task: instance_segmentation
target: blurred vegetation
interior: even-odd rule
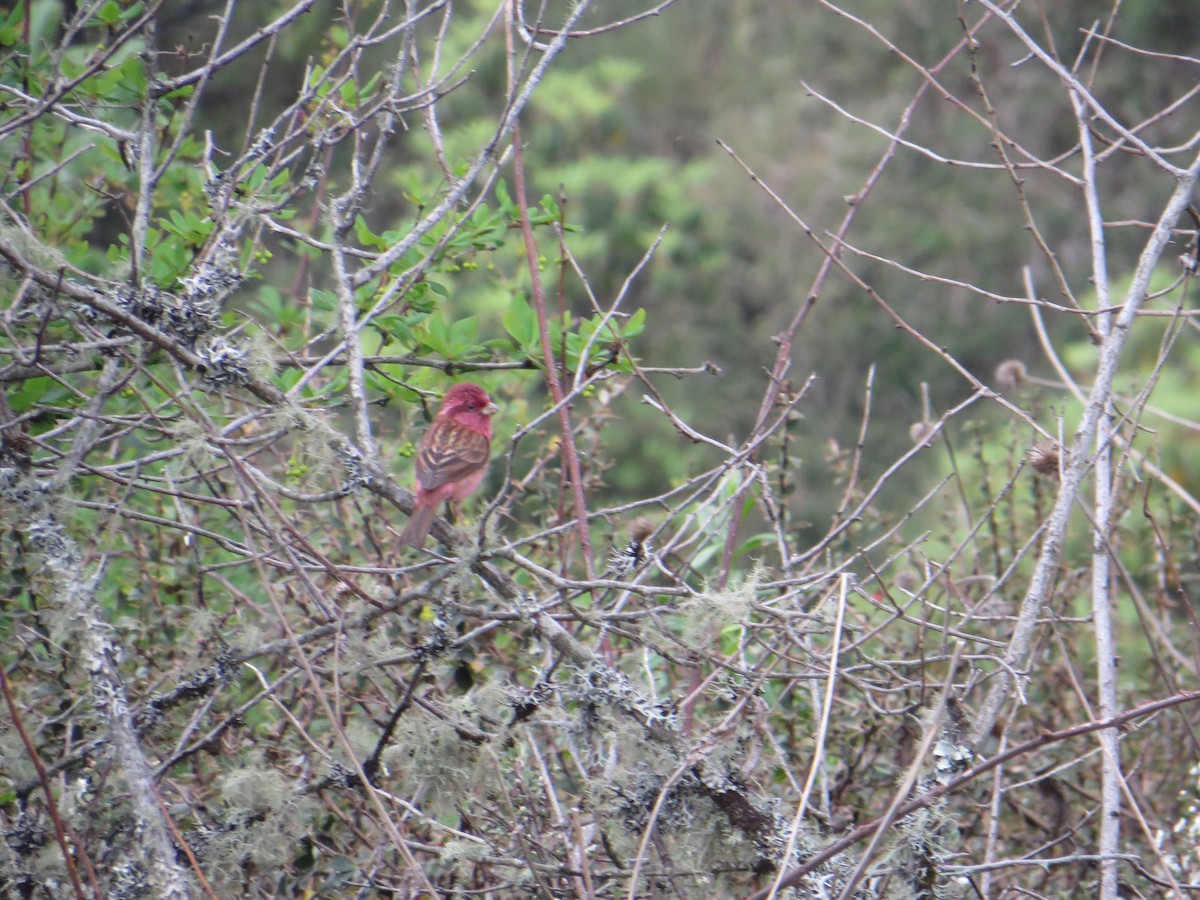
[[[631,304],[647,310],[649,328],[639,343],[640,354],[661,366],[694,366],[711,359],[724,373],[698,391],[685,382],[662,384],[663,395],[682,417],[706,433],[742,436],[751,427],[775,349],[771,341],[805,301],[821,259],[719,147],[726,140],[821,236],[833,231],[887,141],[807,94],[806,84],[868,121],[894,122],[921,79],[860,26],[816,6],[758,9],[743,4],[696,0],[685,16],[673,12],[574,45],[536,92],[523,134],[532,196],[553,196],[573,231],[570,247],[598,298],[612,297],[665,224],[667,236],[632,291]],[[877,368],[869,467],[889,464],[907,445],[909,426],[921,419],[923,383],[940,410],[962,399],[967,388],[952,371],[891,328],[860,290],[835,277],[826,283],[797,339],[791,376],[795,384],[818,374],[792,444],[795,457],[816,463],[830,440],[849,444],[858,428],[868,367]],[[1010,177],[1000,168],[963,180],[952,168],[902,149],[856,222],[851,242],[883,259],[1020,296],[1022,266],[1033,265],[1040,286],[1049,276],[1014,199]],[[920,282],[890,267],[868,266],[862,274],[911,324],[985,380],[1006,357],[1043,367],[1026,311],[1017,307],[981,304],[962,291]],[[640,494],[683,479],[707,451],[655,446],[653,418],[630,396],[607,431],[609,444],[624,447],[606,478],[614,498]],[[380,232],[413,219],[446,183],[427,168],[428,136],[414,119],[396,144],[386,190],[377,190],[363,215]],[[841,7],[871,23],[918,63],[933,67],[962,39],[951,8],[876,0]],[[504,79],[502,42],[495,37],[475,59],[470,90],[454,91],[438,109],[447,160],[462,161],[489,127]],[[474,318],[481,339],[500,336],[500,318],[511,297],[529,290],[518,247],[453,280],[453,318]],[[1029,174],[1025,188],[1044,239],[1073,283],[1090,265],[1081,222],[1061,183]],[[916,107],[908,138],[950,156],[997,164],[988,130],[931,99]],[[976,49],[989,97],[1039,96],[1040,74],[1017,62],[1025,55],[1009,35],[992,30]],[[1113,37],[1166,52],[1184,45],[1199,26],[1150,2],[1124,5]],[[1173,64],[1185,78],[1188,64],[1165,62],[1165,77],[1126,79],[1120,66],[1098,66],[1097,94],[1121,116],[1160,107]],[[1001,125],[1021,122],[1023,135],[1042,135],[1029,149],[1050,156],[1075,142],[1069,111],[1058,100],[999,107]],[[200,112],[224,148],[241,145],[238,120],[223,113],[252,78],[253,56],[217,75]],[[336,16],[327,3],[281,44],[280,57],[297,69],[337,32],[319,24]],[[1049,11],[1050,37],[1064,59],[1077,51],[1090,4],[1067,1]],[[809,521],[824,521],[837,499],[819,465],[804,465],[796,501]],[[193,4],[164,26],[163,45],[200,48],[213,25],[203,4]],[[445,52],[464,51],[493,9],[484,3],[459,7]],[[1117,190],[1103,199],[1115,218],[1145,208],[1145,187],[1116,178]],[[938,76],[948,92],[974,97],[970,57],[959,53]],[[1112,233],[1112,270],[1129,269],[1140,240],[1137,228]],[[264,112],[287,104],[287,77],[264,84]],[[552,234],[544,232],[541,248],[548,280],[554,280],[559,252]],[[269,9],[241,6],[236,20],[245,33],[268,17]],[[578,315],[589,310],[576,281],[567,278],[566,307]],[[622,1],[589,14],[594,20],[637,13],[639,5]]]
[[[128,689],[128,730],[154,751],[155,776],[221,896],[335,896],[414,872],[380,822],[405,831],[437,886],[517,896],[581,888],[589,845],[604,897],[624,889],[631,859],[655,859],[648,888],[742,894],[888,806],[943,679],[958,673],[966,696],[994,677],[1059,486],[1054,464],[1036,472],[1039,434],[1070,436],[1081,414],[1051,357],[1087,392],[1098,358],[1086,209],[1075,186],[1046,167],[1006,168],[1025,159],[1000,133],[1075,173],[1078,126],[1068,100],[1010,31],[988,26],[964,50],[963,5],[867,0],[832,6],[691,0],[610,32],[568,41],[520,116],[524,207],[508,138],[482,152],[541,51],[508,50],[497,5],[465,1],[377,43],[379,4],[320,1],[276,35],[201,79],[189,80],[224,27],[226,47],[254,35],[293,5],[262,3],[167,2],[143,32],[144,3],[32,0],[0,14],[0,145],[13,161],[3,180],[2,404],[0,575],[11,671],[37,740],[4,728],[1,869],[14,891],[64,890],[70,874],[50,852],[32,745],[51,761],[74,842],[110,862],[146,811],[109,804],[109,720],[93,709],[100,672]],[[1113,530],[1122,701],[1186,687],[1195,580],[1199,354],[1188,317],[1160,315],[1136,321],[1113,393],[1122,431]],[[398,564],[392,533],[416,438],[449,380],[467,375],[502,404],[483,520],[461,560]],[[1084,688],[1099,654],[1089,632],[1092,535],[1082,508],[1055,576],[1055,616],[1034,649],[1011,741],[1095,717]],[[1180,141],[1180,117],[1157,114],[1195,80],[1195,59],[1141,56],[1114,42],[1088,50],[1093,95],[1150,143]],[[992,853],[993,833],[936,803],[905,821],[870,883],[954,894],[963,881],[928,870]],[[1094,804],[1070,808],[1059,796],[1098,777],[1068,744],[1015,761],[1009,776],[1040,791],[1032,814],[996,803],[1008,854],[1071,833],[1090,847]],[[1110,152],[1101,190],[1116,304],[1171,184],[1147,178],[1142,156]],[[1199,21],[1148,0],[1121,4],[1111,37],[1156,53],[1195,53]],[[1069,64],[1104,7],[1066,0],[1022,21]],[[792,344],[787,394],[814,380],[752,453],[740,451],[759,419],[781,337],[810,301]],[[572,402],[580,484],[573,485],[547,387],[550,370],[563,379],[603,374]],[[1129,738],[1130,756],[1160,763],[1196,741],[1183,717]],[[1162,823],[1182,817],[1189,772],[1147,764]],[[1147,306],[1159,314],[1194,306],[1192,281],[1163,266]],[[1086,311],[1047,317],[1043,340],[1025,303],[988,301],[969,286],[1024,299],[1026,266],[1038,297]],[[1015,406],[970,405],[918,450],[925,428],[978,392],[951,360]],[[1092,868],[1082,864],[1038,875],[1047,896],[1091,887]],[[396,119],[365,197],[345,199],[389,116]],[[618,0],[593,7],[574,28],[596,28],[646,7]],[[788,819],[809,766],[823,773],[803,828]],[[852,211],[841,270],[817,280],[833,235]],[[907,142],[864,197],[864,184],[905,119]],[[627,533],[634,510],[651,515],[660,558]],[[362,386],[342,347],[349,316],[361,328]],[[429,230],[362,281],[350,279],[405,242],[429,216]],[[804,221],[815,241],[742,169],[741,160]],[[819,743],[822,703],[838,700],[831,741]],[[538,8],[555,28],[574,6],[554,0]],[[534,274],[547,296],[547,364]],[[434,52],[444,60],[437,89],[422,81]],[[656,815],[671,848],[647,850]],[[846,694],[821,694],[827,662]],[[852,864],[842,857],[820,872],[844,881]],[[593,518],[571,530],[577,496]],[[898,328],[875,296],[928,342]],[[614,575],[613,548],[635,561]]]

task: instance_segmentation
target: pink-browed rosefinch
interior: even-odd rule
[[[443,502],[460,502],[476,490],[482,481],[489,461],[491,436],[491,417],[499,409],[481,386],[471,383],[459,383],[449,389],[433,422],[421,440],[416,453],[416,505],[400,538],[400,545],[423,547],[438,507]]]

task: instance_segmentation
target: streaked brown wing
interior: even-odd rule
[[[435,421],[420,443],[416,458],[416,475],[419,486],[426,490],[433,490],[449,482],[457,481],[478,471],[487,464],[490,453],[490,441],[477,432],[451,421]]]

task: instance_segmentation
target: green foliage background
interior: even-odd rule
[[[1006,168],[1014,132],[1040,157],[1069,156],[1079,137],[1069,106],[1008,31],[989,28],[965,51],[961,7],[923,2],[768,4],[699,0],[567,45],[519,118],[528,207],[520,208],[509,141],[497,142],[472,189],[400,257],[347,290],[330,248],[346,245],[356,273],[398,245],[458,187],[505,113],[509,56],[495,5],[465,2],[416,26],[400,70],[386,40],[347,55],[382,5],[319,2],[276,36],[201,80],[188,80],[221,26],[208,2],[162,4],[153,34],[132,28],[151,8],[138,1],[17,3],[0,21],[0,146],[12,161],[0,185],[3,528],[0,538],[6,668],[18,686],[8,711],[36,723],[31,744],[9,726],[1,733],[4,889],[51,890],[68,883],[37,794],[48,783],[91,854],[106,864],[125,858],[140,810],[108,784],[111,711],[94,705],[102,673],[129,698],[128,720],[218,896],[337,896],[366,883],[422,891],[382,822],[400,821],[439,888],[551,895],[584,877],[548,784],[604,836],[587,841],[603,892],[619,895],[633,859],[655,859],[651,894],[681,878],[734,896],[760,889],[784,858],[790,805],[812,760],[821,760],[820,821],[796,828],[785,868],[887,806],[963,632],[979,643],[962,663],[964,697],[993,677],[1057,487],[1053,472],[1030,472],[1034,427],[1069,436],[1080,414],[1049,353],[1086,389],[1095,369],[1087,219],[1075,190],[1046,168]],[[1164,267],[1124,354],[1115,403],[1139,418],[1124,425],[1112,542],[1118,561],[1122,701],[1184,689],[1198,550],[1190,497],[1199,486],[1191,281]],[[399,560],[393,533],[415,442],[449,380],[479,381],[500,402],[493,467],[459,560]],[[1093,540],[1082,511],[1056,576],[1056,617],[1034,651],[1011,739],[1095,717],[1077,672],[1092,673],[1087,569]],[[1095,806],[1045,799],[1097,777],[1066,747],[1018,762],[1015,776],[1044,790],[1033,824],[1009,808],[997,813],[1012,856],[1073,827],[1086,847]],[[1141,157],[1111,154],[1102,187],[1116,299],[1171,185],[1147,178]],[[952,860],[979,857],[989,834],[938,805],[903,824],[888,857],[909,887],[924,879],[950,897]],[[1195,72],[1195,59],[1159,57],[1152,67],[1114,45],[1095,51],[1092,90],[1122,122],[1154,116]],[[549,296],[548,339],[562,376],[603,373],[572,406],[590,557],[570,530],[573,495],[547,390],[533,271]],[[741,167],[744,161],[826,246],[903,119],[908,142],[864,199],[839,257],[929,345],[900,328],[852,277],[816,278],[826,256]],[[1128,742],[1166,823],[1183,816],[1189,774],[1168,761],[1193,726],[1183,717]],[[1148,1],[1123,3],[1111,37],[1163,53],[1192,53],[1199,20]],[[811,300],[792,346],[787,392],[812,384],[753,456],[730,454],[754,429],[782,333]],[[1067,0],[1035,22],[1063,60],[1080,51],[1096,4]],[[973,394],[948,355],[1028,416],[981,403],[953,419],[924,450],[915,432]],[[649,513],[670,552],[611,578],[610,549],[646,550],[627,535],[634,513]],[[1090,312],[1051,317],[1044,347],[1025,304],[986,302],[967,285],[1022,299],[1026,266],[1039,298]],[[826,654],[848,685],[828,743],[816,742]],[[289,3],[234,4],[227,46],[265,29]],[[395,112],[370,191],[350,204],[353,165]],[[337,353],[348,311],[363,320],[364,385]],[[1076,864],[1038,882],[1047,895],[1090,887],[1091,868]],[[575,27],[596,28],[645,8],[626,1],[599,4]],[[419,74],[436,47],[449,64],[433,105]],[[1168,115],[1145,124],[1144,140],[1169,144],[1182,126]],[[414,805],[379,816],[363,779]],[[358,445],[364,409],[381,451],[376,461]],[[528,76],[539,55],[517,50],[514,77]],[[655,815],[671,847],[646,850]],[[997,365],[1021,360],[1023,377],[1003,384]],[[543,22],[562,22],[572,5],[543,5]],[[676,421],[642,400],[650,384]],[[822,872],[847,879],[844,857]],[[522,228],[537,242],[531,271]],[[363,830],[389,848],[382,863]]]

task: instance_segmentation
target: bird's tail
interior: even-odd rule
[[[424,546],[436,512],[436,504],[424,505],[418,504],[414,509],[405,528],[400,537],[399,546],[407,545],[419,548]]]

